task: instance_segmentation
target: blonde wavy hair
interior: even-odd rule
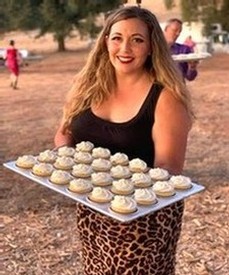
[[[123,7],[116,10],[109,14],[105,21],[105,24],[100,34],[94,47],[91,51],[85,65],[77,75],[67,97],[66,103],[64,107],[63,126],[63,132],[67,132],[73,118],[93,105],[101,104],[109,96],[116,86],[116,77],[114,68],[110,62],[106,42],[106,37],[109,35],[112,25],[119,21],[134,18],[140,19],[142,21],[146,24],[149,32],[152,53],[146,61],[145,66],[146,71],[151,75],[155,77],[156,82],[161,84],[174,95],[177,99],[181,101],[191,115],[192,114],[190,100],[189,92],[186,86],[183,78],[179,70],[175,64],[172,58],[161,28],[156,17],[149,10],[134,6],[129,7]]]

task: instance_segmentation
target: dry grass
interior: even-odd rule
[[[228,164],[229,154],[228,147],[229,133],[228,129],[229,121],[228,94],[229,84],[228,74],[229,66],[229,55],[216,55],[200,64],[198,80],[189,84],[192,91],[193,102],[195,107],[197,119],[190,134],[185,170],[185,174],[189,175],[192,179],[206,186],[206,191],[186,200],[183,229],[178,249],[177,275],[223,275],[229,274],[228,251],[229,247],[228,206],[229,199],[228,174]],[[0,225],[2,232],[2,245],[3,267],[0,274],[5,275],[37,275],[66,274],[73,275],[82,274],[80,262],[80,247],[77,234],[75,211],[75,201],[51,191],[1,167],[0,183],[1,193],[1,206]],[[1,109],[0,124],[0,161],[4,162],[15,159],[19,155],[27,153],[35,154],[44,149],[53,147],[53,137],[58,124],[64,99],[75,73],[83,64],[87,56],[87,51],[76,47],[74,51],[61,54],[48,53],[43,60],[22,68],[19,86],[20,90],[11,90],[9,86],[8,73],[4,68],[0,72],[0,105]]]

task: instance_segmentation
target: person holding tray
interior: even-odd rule
[[[109,15],[93,49],[92,49],[85,65],[77,75],[65,103],[62,121],[55,135],[55,146],[69,145],[73,146],[83,141],[89,141],[97,147],[108,148],[113,155],[118,152],[125,153],[131,159],[140,158],[146,162],[149,167],[160,167],[166,169],[173,175],[180,174],[183,168],[188,134],[191,127],[192,115],[189,93],[180,73],[172,58],[161,28],[155,16],[148,10],[135,6],[118,8]],[[147,275],[175,275],[175,258],[177,243],[180,235],[184,202],[180,201],[166,207],[129,222],[120,222],[79,203],[77,209],[77,220],[80,239],[82,243],[84,271],[86,275],[112,275],[116,274]]]
[[[186,54],[193,53],[193,51],[188,45],[177,43],[176,41],[180,34],[182,30],[182,21],[177,18],[170,18],[166,23],[164,30],[164,35],[167,42],[170,48],[171,54],[173,55]],[[179,62],[179,67],[182,73],[184,78],[189,81],[190,81],[194,80],[197,76],[198,72],[197,71],[197,66],[198,62],[194,61],[191,61],[187,62]]]

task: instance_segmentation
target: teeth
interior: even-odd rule
[[[132,60],[132,58],[128,57],[118,57],[120,61],[125,62],[133,61]]]

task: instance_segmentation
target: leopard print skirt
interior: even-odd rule
[[[175,257],[177,242],[180,235],[184,203],[181,201],[162,209],[156,212],[137,219],[128,223],[122,223],[97,212],[81,204],[78,204],[77,213],[78,227],[82,245],[83,253],[84,275],[175,275]]]

